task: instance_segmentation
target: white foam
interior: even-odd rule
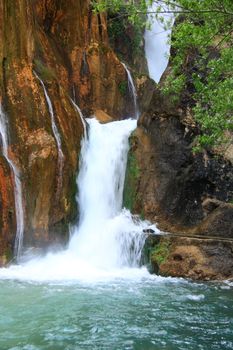
[[[201,301],[205,299],[205,296],[202,294],[196,295],[190,294],[186,296],[185,297],[186,301],[187,299],[193,301]]]

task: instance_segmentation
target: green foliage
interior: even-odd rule
[[[179,100],[185,95],[185,101],[190,101],[194,116],[200,127],[200,135],[196,138],[195,151],[208,146],[215,146],[224,142],[225,131],[233,131],[233,25],[233,0],[204,0],[200,1],[194,0],[180,0],[176,1],[170,0],[135,0],[100,0],[93,1],[94,11],[111,11],[111,13],[118,13],[139,29],[151,25],[146,20],[147,6],[157,2],[157,11],[150,16],[160,18],[163,11],[173,12],[177,18],[172,35],[172,45],[174,53],[171,58],[171,71],[163,87],[163,92],[175,100]],[[164,22],[164,28],[171,26],[171,22]]]
[[[117,7],[118,9],[117,13],[111,8],[105,7],[108,12],[109,21],[108,22],[108,32],[111,44],[115,47],[119,46],[128,48],[128,52],[134,57],[140,53],[141,43],[142,43],[143,31],[145,20],[145,16],[139,21],[134,21],[128,17],[128,13],[127,2],[121,2],[121,6]]]
[[[168,257],[170,248],[170,244],[169,240],[165,240],[165,239],[163,240],[151,250],[150,255],[150,259],[152,262],[156,262],[159,266],[160,265],[165,262]]]
[[[142,39],[143,34],[142,29],[140,26],[129,24],[131,23],[123,17],[115,18],[114,16],[109,23],[108,28],[108,32],[111,43],[118,42],[116,41],[120,41],[126,46],[130,48],[128,49],[132,49],[132,53],[133,55],[137,55],[139,50]],[[130,25],[133,29],[133,34],[129,37],[126,33],[130,27]]]
[[[232,33],[233,3],[226,0],[221,2],[221,7],[218,1],[203,0],[202,2],[180,0],[179,2],[184,8],[188,8],[191,12],[185,14],[185,17],[174,27],[172,44],[176,53],[172,59],[172,72],[166,82],[164,89],[164,94],[171,94],[176,96],[183,93],[187,100],[191,100],[193,109],[193,113],[196,120],[200,127],[200,134],[196,139],[194,151],[199,151],[204,147],[215,146],[225,142],[225,131],[232,131],[233,127],[233,60],[232,61],[233,50],[232,46],[233,40]]]
[[[120,92],[122,96],[125,96],[127,92],[128,87],[128,83],[127,81],[123,81],[119,83],[118,87]]]
[[[132,0],[128,1],[122,0],[95,0],[93,1],[92,2],[94,11],[99,12],[106,11],[109,13],[114,13],[121,14],[121,17],[123,17],[127,18],[129,22],[136,26],[144,27],[145,25],[145,17],[140,15],[145,14],[146,14],[147,10],[147,1],[145,0],[141,0],[136,2]],[[149,0],[148,2],[150,5],[153,1]]]
[[[125,24],[123,20],[113,20],[109,23],[108,28],[108,32],[111,40],[113,41],[121,37],[122,38],[124,38],[125,29]]]
[[[193,74],[193,78],[196,90],[196,105],[194,108],[194,114],[201,127],[203,133],[199,136],[198,141],[199,147],[204,147],[207,145],[215,145],[224,142],[224,131],[228,130],[233,131],[233,74],[231,65],[233,52],[232,48],[225,48],[219,52],[219,57],[208,61],[207,68],[209,72],[208,76],[204,82]]]

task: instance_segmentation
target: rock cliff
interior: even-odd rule
[[[38,0],[33,1],[19,0],[12,2],[0,0],[0,55],[1,59],[0,82],[0,101],[7,117],[10,143],[8,152],[19,170],[22,187],[25,226],[24,239],[24,246],[45,246],[66,241],[68,232],[68,224],[72,222],[77,215],[75,196],[76,192],[76,179],[80,142],[83,135],[83,127],[80,116],[69,99],[72,98],[79,105],[85,116],[90,116],[97,110],[118,119],[131,111],[133,107],[127,101],[127,91],[121,92],[120,85],[126,84],[127,76],[123,66],[109,45],[105,15],[94,15],[89,0]],[[12,172],[1,152],[0,157],[0,265],[6,263],[13,253],[16,225],[16,218],[14,200],[14,184]],[[42,84],[36,75],[43,81],[47,94],[51,101],[55,121],[61,140],[61,147],[64,158],[60,173],[58,163],[59,153],[51,121],[51,115]]]
[[[233,255],[232,250],[233,228],[233,180],[232,145],[224,152],[207,150],[197,154],[192,152],[193,141],[199,129],[193,118],[190,101],[190,94],[184,93],[179,102],[175,104],[161,94],[161,89],[144,75],[147,71],[145,59],[142,55],[143,42],[130,25],[126,26],[126,40],[120,41],[122,34],[113,27],[107,28],[106,14],[93,14],[90,0],[17,0],[13,2],[0,0],[0,55],[1,59],[0,80],[0,99],[7,121],[9,143],[8,155],[18,169],[22,186],[22,195],[24,214],[24,246],[47,247],[53,244],[64,244],[68,237],[68,225],[74,221],[78,214],[76,204],[76,175],[78,170],[80,145],[83,134],[83,125],[80,114],[71,99],[79,106],[87,118],[95,114],[103,122],[128,117],[135,110],[127,86],[127,74],[118,56],[131,65],[136,73],[141,116],[138,122],[138,127],[130,139],[130,148],[124,192],[124,204],[135,213],[158,224],[161,230],[171,233],[158,239],[149,235],[145,249],[145,260],[150,261],[152,271],[166,275],[189,277],[196,279],[220,279],[233,277]],[[14,190],[14,174],[2,152],[0,152],[0,266],[5,265],[13,256],[16,227],[16,212]],[[138,56],[132,55],[136,42],[139,47]],[[164,77],[169,73],[169,66]]]
[[[229,156],[229,152],[217,152],[217,150],[208,150],[195,154],[192,149],[194,139],[198,132],[198,127],[193,119],[192,112],[187,99],[182,99],[175,104],[161,93],[161,85],[155,89],[150,103],[138,122],[138,127],[131,137],[124,195],[124,203],[131,211],[157,224],[162,231],[174,234],[160,240],[148,238],[149,259],[153,267],[153,271],[165,275],[188,277],[195,279],[220,279],[233,277],[233,255],[232,251],[233,233],[233,203],[233,165]],[[170,66],[164,74],[169,74]]]

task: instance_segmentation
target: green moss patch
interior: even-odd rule
[[[135,204],[138,200],[137,190],[137,186],[138,180],[140,176],[140,171],[135,154],[130,150],[129,152],[127,166],[125,181],[124,191],[123,198],[123,206],[132,211],[135,205]]]
[[[163,239],[160,243],[153,248],[150,253],[150,259],[152,264],[155,263],[159,266],[164,263],[167,259],[169,255],[170,249],[170,244],[169,240],[165,239]]]
[[[118,88],[122,96],[125,96],[127,92],[128,88],[128,83],[127,81],[123,81],[119,83]]]

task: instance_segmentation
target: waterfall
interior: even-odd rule
[[[89,137],[83,145],[81,153],[81,168],[78,178],[80,218],[77,228],[70,242],[69,249],[75,252],[80,257],[85,260],[91,261],[93,265],[101,267],[117,267],[131,265],[135,266],[139,263],[139,259],[142,246],[144,242],[144,237],[142,233],[141,225],[137,225],[133,222],[131,214],[125,210],[122,211],[122,202],[125,172],[127,160],[128,147],[128,139],[129,135],[136,126],[136,120],[130,120],[114,122],[102,125],[94,119],[88,121],[89,127]]]
[[[84,139],[88,138],[87,137],[87,130],[85,118],[79,106],[75,103],[73,99],[70,98],[71,102],[76,110],[78,111],[79,115],[80,116],[84,131]]]
[[[22,252],[23,245],[24,223],[24,212],[23,208],[22,187],[19,171],[17,167],[11,159],[8,153],[9,144],[8,135],[8,123],[6,115],[3,110],[1,103],[0,106],[0,132],[2,144],[2,153],[14,175],[14,197],[15,201],[16,223],[16,231],[14,251],[15,256],[17,261],[18,261]]]
[[[130,134],[136,128],[137,120],[131,120],[117,121],[101,125],[96,119],[89,119],[88,137],[83,140],[80,161],[80,170],[77,178],[78,190],[77,201],[78,201],[80,217],[74,229],[67,249],[62,252],[50,253],[44,258],[35,258],[20,266],[12,266],[8,269],[0,269],[0,277],[42,281],[47,280],[74,280],[91,282],[119,278],[133,279],[148,276],[146,268],[138,268],[146,236],[142,230],[151,226],[149,222],[142,221],[137,217],[133,217],[130,212],[122,207],[123,187],[129,146],[128,139]]]
[[[137,120],[139,117],[139,111],[137,101],[137,94],[136,87],[135,87],[133,79],[130,71],[124,63],[122,62],[123,67],[124,67],[127,74],[128,80],[128,88],[131,95],[133,99],[134,109],[134,114]]]
[[[34,73],[36,77],[40,82],[43,88],[44,93],[48,107],[50,116],[51,118],[51,124],[54,137],[56,141],[58,153],[58,187],[57,191],[58,193],[62,186],[62,175],[64,163],[64,155],[62,149],[61,137],[56,124],[55,117],[52,104],[49,96],[45,86],[43,82],[40,78],[36,73],[34,70]]]
[[[158,83],[161,77],[167,66],[169,57],[170,44],[168,42],[169,37],[171,33],[171,30],[165,30],[162,22],[155,18],[155,15],[148,15],[148,20],[152,22],[151,24],[151,28],[145,30],[144,38],[145,40],[145,54],[147,61],[149,73],[150,78],[151,78]],[[164,17],[164,22],[169,21],[172,23],[174,22],[174,15],[171,13],[160,14]],[[148,12],[156,12],[157,8],[160,4],[154,2],[151,7],[148,8]],[[168,9],[166,4],[162,4],[164,12]]]

